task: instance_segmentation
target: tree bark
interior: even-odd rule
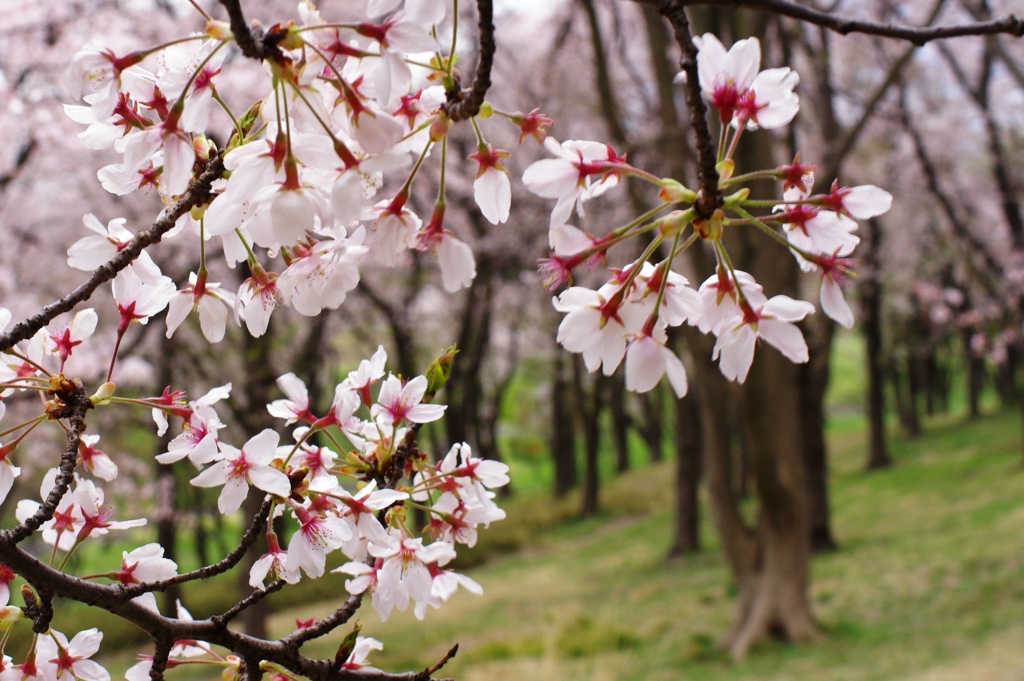
[[[600,439],[600,413],[602,408],[601,389],[601,375],[594,376],[589,394],[584,384],[585,369],[582,364],[582,360],[578,355],[573,358],[574,385],[577,408],[582,424],[585,448],[585,460],[581,515],[586,518],[596,514],[599,508],[599,481],[598,458]]]
[[[164,549],[164,557],[177,561],[177,524],[176,483],[174,466],[165,466],[157,463],[156,479],[157,501],[156,519],[157,541]],[[158,383],[155,395],[160,393],[164,387],[174,385],[175,339],[161,335],[158,368]],[[162,594],[162,612],[176,613],[176,603],[180,598],[182,592],[176,584]],[[158,439],[158,453],[166,452],[171,439],[170,430]]]
[[[646,444],[651,462],[656,463],[661,462],[664,457],[663,445],[664,395],[660,385],[650,392],[638,395],[642,417],[640,433]]]
[[[247,369],[241,392],[245,402],[244,408],[235,410],[241,424],[250,437],[267,428],[273,428],[276,424],[265,407],[272,399],[271,392],[276,380],[272,353],[274,324],[273,319],[265,334],[257,339],[244,333],[243,350]],[[263,599],[242,612],[239,619],[246,633],[259,638],[267,638],[267,620],[269,613],[267,601]],[[238,570],[239,588],[243,595],[252,591],[248,583],[249,573],[256,560],[267,551],[266,536],[262,534],[240,563]],[[243,517],[250,519],[258,513],[263,503],[263,495],[252,489],[242,505]]]
[[[882,307],[880,273],[879,265],[881,253],[882,237],[880,225],[877,220],[869,220],[865,227],[866,244],[862,277],[859,288],[862,311],[861,328],[865,338],[868,381],[867,410],[870,432],[869,453],[865,469],[872,470],[888,467],[892,464],[886,441],[881,311]]]
[[[798,367],[801,440],[807,475],[807,491],[810,545],[813,553],[833,551],[839,548],[831,530],[828,485],[827,449],[825,438],[825,426],[824,399],[830,376],[829,362],[831,344],[836,324],[829,322],[803,326],[809,349],[809,362]]]
[[[629,434],[630,419],[626,411],[626,394],[624,380],[624,370],[620,366],[620,370],[603,382],[606,389],[606,402],[608,406],[611,419],[612,437],[616,452],[616,472],[620,474],[630,470],[630,458],[628,438]]]
[[[573,407],[574,399],[570,384],[566,379],[565,353],[559,347],[555,353],[551,399],[552,431],[552,444],[551,448],[554,465],[554,493],[559,499],[578,484],[578,477],[576,459],[576,426]]]
[[[700,462],[702,445],[700,411],[697,397],[692,392],[675,402],[676,479],[676,517],[674,538],[669,554],[671,558],[700,551],[699,526],[700,522],[698,490],[701,470]]]

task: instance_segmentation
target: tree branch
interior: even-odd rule
[[[719,177],[716,167],[716,152],[707,119],[707,109],[702,97],[697,66],[697,48],[694,44],[689,22],[682,0],[643,0],[655,3],[658,10],[671,24],[674,36],[682,52],[680,65],[686,76],[686,100],[698,158],[698,173],[699,185],[698,198],[694,207],[699,218],[707,219],[723,204],[718,186]]]
[[[933,40],[957,37],[1007,34],[1019,37],[1024,36],[1024,20],[1012,14],[999,19],[956,25],[913,27],[852,19],[785,0],[692,0],[686,4],[743,7],[783,15],[802,21],[822,26],[844,35],[859,33],[906,40],[920,46]],[[666,0],[636,0],[642,2],[655,3],[660,7]]]
[[[40,312],[18,323],[8,331],[0,335],[0,351],[7,351],[17,343],[28,339],[58,316],[75,308],[78,304],[88,300],[100,285],[111,280],[137,258],[147,246],[160,242],[163,236],[175,226],[177,220],[194,207],[203,204],[208,200],[212,182],[221,177],[224,165],[220,156],[214,156],[206,162],[206,167],[196,181],[191,184],[183,196],[172,205],[164,209],[150,228],[135,235],[131,243],[93,273],[88,279],[67,295],[43,308]]]
[[[240,0],[219,0],[227,11],[231,30],[235,40],[244,55],[249,58],[257,60],[262,60],[279,55],[278,44],[285,34],[281,31],[266,33],[255,23],[252,27],[247,23],[241,8]]]
[[[304,627],[281,639],[280,643],[285,646],[293,646],[297,649],[307,641],[323,636],[349,621],[361,605],[363,593],[349,596],[343,606],[327,617],[308,627]]]
[[[479,37],[479,59],[472,85],[467,94],[457,87],[447,93],[448,99],[442,108],[451,120],[456,122],[466,120],[478,114],[491,84],[490,76],[496,47],[494,34],[495,30],[493,22],[493,0],[477,0]]]
[[[216,563],[157,582],[151,582],[132,585],[125,588],[126,593],[132,598],[148,592],[162,592],[173,586],[200,579],[207,579],[223,573],[236,566],[259,537],[266,524],[270,511],[271,499],[267,498],[241,538],[238,546],[224,558]]]

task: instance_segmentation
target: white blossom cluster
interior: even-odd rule
[[[600,288],[570,287],[553,300],[555,309],[565,314],[556,339],[567,350],[581,354],[588,369],[611,375],[625,358],[625,387],[638,392],[651,391],[665,375],[678,397],[688,390],[684,364],[667,345],[667,329],[685,322],[717,337],[713,353],[725,378],[743,383],[751,366],[758,339],[763,339],[795,363],[808,362],[808,348],[797,323],[815,310],[811,303],[780,295],[769,298],[750,274],[734,268],[721,237],[725,229],[757,228],[792,252],[803,270],[820,273],[823,312],[849,329],[854,316],[840,289],[855,263],[848,257],[858,243],[856,219],[869,219],[889,210],[892,195],[872,185],[847,188],[834,183],[828,194],[811,195],[815,167],[796,160],[787,166],[737,175],[732,156],[743,130],[774,129],[790,123],[799,110],[798,75],[787,67],[760,71],[760,44],[755,38],[737,41],[728,51],[711,33],[694,40],[698,47],[697,65],[702,96],[718,110],[721,124],[718,165],[720,190],[738,189],[710,219],[699,219],[694,209],[676,210],[656,219],[657,213],[675,205],[697,204],[698,195],[671,178],[658,178],[626,163],[609,145],[591,141],[545,141],[545,148],[555,157],[532,163],[522,180],[538,196],[557,199],[550,221],[551,256],[540,265],[550,287],[570,281],[574,268],[599,263],[612,245],[636,236],[654,235],[642,258],[620,269]],[[656,184],[663,205],[599,239],[567,223],[574,208],[583,217],[583,204],[616,186],[622,176],[633,176]],[[717,272],[695,289],[671,267],[676,256],[699,239],[713,243],[718,262]],[[749,189],[739,189],[736,183],[757,180],[783,181],[782,199],[778,203],[748,200]],[[668,256],[656,265],[649,260],[661,244],[668,246]],[[772,206],[770,214],[756,216],[747,211]],[[687,239],[681,238],[689,227],[693,230]]]

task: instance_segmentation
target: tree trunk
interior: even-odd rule
[[[624,368],[620,367],[619,371],[607,380],[603,382],[606,389],[606,401],[610,412],[612,435],[616,451],[616,472],[621,474],[629,470],[630,466],[628,436],[630,421],[625,405],[626,395],[624,381]]]
[[[573,366],[575,394],[578,412],[582,422],[585,446],[585,456],[584,479],[581,512],[582,517],[591,517],[597,513],[599,506],[599,484],[598,455],[600,440],[600,412],[602,407],[601,392],[601,375],[593,377],[589,397],[584,384],[585,369],[579,356],[574,356]]]
[[[809,349],[809,362],[798,367],[801,440],[807,475],[807,495],[811,552],[816,553],[835,551],[838,547],[831,529],[828,485],[827,448],[825,438],[825,423],[824,400],[829,380],[829,356],[835,324],[831,319],[803,325]]]
[[[642,424],[640,431],[648,450],[651,462],[656,464],[664,459],[663,442],[663,428],[664,394],[660,385],[650,392],[638,395],[642,416]]]
[[[756,356],[741,397],[741,411],[759,437],[751,443],[752,462],[760,507],[759,532],[759,561],[747,576],[747,588],[741,598],[740,617],[726,641],[733,658],[743,658],[755,642],[770,634],[777,634],[792,642],[804,642],[818,639],[820,635],[812,618],[807,597],[808,568],[810,552],[806,490],[805,465],[800,447],[799,422],[794,416],[794,407],[798,402],[796,367],[774,350],[762,347]]]
[[[177,525],[176,484],[174,466],[167,466],[156,463],[156,492],[157,506],[156,511],[157,541],[163,548],[165,557],[171,560],[178,560],[176,547]],[[158,365],[158,382],[156,394],[160,393],[164,387],[174,385],[175,341],[161,335],[160,346],[161,350]],[[176,613],[176,603],[181,595],[181,588],[176,584],[162,594],[162,613]],[[166,452],[171,439],[170,430],[158,439],[158,453]]]
[[[244,333],[243,349],[247,370],[241,391],[245,404],[238,412],[240,422],[247,434],[247,439],[267,428],[273,428],[276,424],[265,407],[272,399],[271,389],[275,384],[275,371],[271,354],[274,337],[273,332],[274,326],[271,320],[271,325],[263,336],[256,338]],[[265,598],[244,611],[238,618],[245,632],[252,637],[267,638],[267,618],[270,612]],[[246,595],[252,590],[248,583],[249,573],[256,560],[268,550],[265,534],[261,535],[240,563],[237,574],[241,592]],[[251,490],[242,505],[246,525],[262,507],[263,495],[256,490]]]
[[[880,261],[882,238],[880,224],[875,220],[869,220],[865,230],[868,243],[865,250],[863,278],[859,287],[862,311],[861,327],[865,338],[868,381],[867,410],[870,427],[870,444],[866,470],[873,470],[890,466],[892,461],[888,452],[886,437],[882,345]]]
[[[700,551],[698,486],[701,470],[700,462],[701,452],[701,429],[700,410],[697,398],[692,392],[675,402],[676,479],[676,519],[673,543],[669,553],[670,558]]]
[[[902,373],[896,355],[890,357],[888,368],[895,398],[900,423],[908,438],[913,439],[920,436],[920,423],[917,410],[916,397],[913,388],[905,389]],[[911,384],[909,375],[906,384]]]
[[[974,329],[966,329],[962,335],[965,357],[967,361],[967,378],[969,418],[974,419],[980,417],[980,397],[983,387],[985,370],[984,360],[971,350],[971,339]]]
[[[576,443],[575,432],[576,426],[573,407],[574,399],[570,385],[566,378],[565,353],[558,347],[555,352],[551,401],[552,429],[552,455],[554,463],[554,493],[559,499],[578,484],[578,477],[576,459]]]

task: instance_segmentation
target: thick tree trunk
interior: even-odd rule
[[[769,634],[777,634],[790,641],[803,642],[818,639],[820,635],[811,615],[807,595],[808,568],[810,552],[806,490],[805,464],[801,453],[799,424],[793,416],[793,408],[798,402],[796,368],[777,352],[763,347],[756,356],[741,397],[741,410],[759,436],[752,444],[753,466],[760,508],[759,537],[760,559],[748,578],[747,598],[741,601],[741,617],[727,639],[731,654],[736,658],[743,658],[754,643]]]
[[[675,402],[676,481],[676,518],[674,538],[669,553],[670,558],[700,551],[699,527],[700,523],[698,494],[701,469],[701,428],[700,409],[697,398],[692,392]]]
[[[869,220],[865,230],[867,239],[863,277],[859,287],[862,311],[861,327],[865,338],[868,381],[867,410],[870,428],[869,454],[866,467],[869,471],[890,466],[892,461],[889,455],[886,438],[881,314],[882,308],[880,272],[880,263],[882,236],[880,225],[876,220]]]
[[[551,401],[552,429],[552,454],[554,465],[554,495],[560,498],[578,484],[578,477],[576,459],[576,428],[574,403],[575,399],[569,382],[566,377],[567,371],[565,353],[558,347],[555,352]]]

